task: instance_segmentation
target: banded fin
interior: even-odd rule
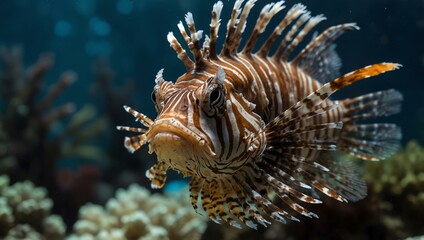
[[[333,42],[347,30],[360,28],[354,23],[348,23],[330,27],[318,35],[313,35],[312,40],[301,50],[296,49],[317,24],[326,19],[322,14],[313,17],[303,4],[296,4],[288,10],[286,15],[268,37],[257,52],[253,52],[258,39],[264,32],[270,22],[279,12],[285,8],[284,1],[266,4],[261,11],[254,27],[242,49],[238,53],[242,36],[246,27],[248,17],[257,0],[249,0],[243,5],[244,0],[236,0],[227,24],[226,36],[220,53],[218,56],[217,43],[218,33],[221,22],[220,18],[223,6],[222,0],[217,2],[213,5],[210,26],[210,37],[205,37],[202,48],[200,42],[202,31],[197,31],[191,12],[186,14],[185,21],[190,33],[185,30],[184,24],[180,21],[177,26],[194,59],[192,60],[178,41],[171,31],[167,37],[171,47],[185,66],[187,72],[200,70],[211,60],[215,60],[221,57],[229,57],[241,54],[249,56],[255,54],[265,59],[270,55],[270,50],[285,29],[287,30],[276,51],[270,56],[276,61],[290,62],[304,70],[310,76],[323,83],[337,76],[341,65],[341,61],[336,52]],[[299,52],[292,58],[294,52]]]
[[[167,39],[169,43],[171,48],[176,52],[178,59],[180,59],[183,63],[185,67],[187,72],[188,72],[194,69],[194,62],[191,60],[186,51],[181,45],[172,32],[169,32],[167,36]]]
[[[226,176],[221,179],[216,179],[209,181],[196,177],[194,177],[190,183],[190,194],[192,201],[192,205],[198,213],[198,199],[200,194],[202,207],[213,221],[217,223],[226,222],[233,227],[242,228],[241,223],[253,229],[257,229],[257,223],[266,227],[272,223],[263,217],[261,212],[265,212],[272,219],[285,223],[289,220],[295,221],[299,221],[298,219],[286,211],[281,209],[270,200],[268,196],[268,192],[266,182],[261,179],[258,175],[253,176],[243,171],[239,174],[231,176]],[[285,200],[296,210],[310,216],[317,216],[301,206],[290,199]],[[248,166],[245,170],[251,172],[253,166]]]
[[[137,150],[142,146],[147,143],[147,138],[145,134],[140,134],[142,135],[139,135],[131,137],[125,137],[124,144],[124,145],[130,153],[134,153]]]
[[[319,171],[316,176],[316,177],[324,180],[330,183],[330,185],[336,192],[340,194],[349,201],[356,202],[366,197],[367,193],[367,186],[360,173],[356,165],[351,161],[341,154],[341,156],[330,153],[325,153],[320,155],[316,162],[328,168],[328,171]]]
[[[277,152],[272,153],[268,150],[261,163],[257,165],[270,175],[274,175],[275,179],[285,184],[290,185],[298,191],[302,192],[302,195],[309,197],[301,199],[297,196],[292,196],[304,202],[313,203],[320,203],[319,197],[314,195],[314,189],[319,191],[330,197],[342,202],[353,201],[357,201],[364,198],[367,192],[366,185],[354,165],[349,161],[345,160],[341,157],[335,157],[328,151],[318,151],[316,155],[310,154],[302,156],[302,151],[287,151],[284,155]],[[310,186],[309,188],[299,188],[299,186],[281,176],[278,171],[283,171],[288,175],[299,181],[303,181],[305,185]],[[269,159],[269,154],[275,157]],[[274,168],[269,168],[269,166],[274,166]]]
[[[302,60],[298,65],[302,70],[314,79],[321,83],[325,83],[335,78],[340,75],[340,69],[342,65],[342,62],[336,51],[336,44],[330,44],[326,49],[319,51],[314,52],[305,56]]]
[[[189,184],[190,197],[192,206],[196,213],[199,213],[198,208],[198,199],[200,195],[200,191],[201,191],[204,180],[201,178],[194,176],[193,177]]]
[[[151,187],[154,189],[159,189],[163,187],[165,183],[167,178],[166,173],[169,167],[165,162],[161,161],[158,160],[156,164],[152,166],[149,170],[146,171],[146,176],[151,182]]]
[[[381,140],[390,140],[389,133],[396,133],[394,125],[371,125],[376,127],[361,125],[352,125],[355,121],[397,112],[399,108],[397,105],[401,99],[401,95],[393,90],[365,95],[361,97],[331,104],[325,100],[336,91],[360,80],[396,69],[401,65],[390,63],[382,63],[365,67],[344,75],[324,85],[285,111],[267,124],[264,130],[266,135],[267,145],[261,160],[257,164],[262,173],[262,177],[273,189],[283,201],[296,211],[307,216],[315,216],[306,209],[291,200],[292,198],[311,203],[319,203],[310,190],[316,189],[328,196],[343,202],[360,200],[366,196],[366,185],[356,172],[352,164],[342,162],[328,154],[336,149],[355,154],[367,148],[350,148],[353,140],[362,141],[352,137],[370,137],[373,131],[384,130],[374,138]],[[367,154],[391,152],[393,148],[390,144],[380,144],[370,141],[370,150]],[[331,119],[331,114],[343,104],[344,119]],[[298,181],[291,182],[292,177]],[[401,135],[394,134],[396,139]],[[358,128],[364,130],[357,132]]]
[[[219,28],[220,26],[220,20],[221,22],[220,16],[223,6],[223,5],[222,1],[219,1],[213,5],[213,9],[211,15],[210,32],[209,47],[209,56],[205,56],[210,58],[212,59],[216,59],[217,57],[216,43],[217,41]]]
[[[362,124],[356,125],[356,121],[366,120],[382,116],[388,116],[400,112],[401,104],[400,104],[403,99],[402,94],[394,89],[389,90],[381,91],[360,96],[353,99],[347,99],[342,102],[347,110],[344,121],[345,125],[341,139],[337,149],[365,160],[380,160],[388,157],[398,150],[402,136],[400,128],[394,124],[383,123],[371,124]]]
[[[328,81],[333,79],[338,76],[341,65],[341,60],[335,51],[336,45],[332,43],[347,30],[359,30],[359,27],[354,23],[347,23],[330,27],[318,36],[315,34],[310,42],[298,55],[293,58],[292,63],[302,69],[313,78],[321,83],[325,83]]]
[[[265,213],[274,220],[283,223],[287,223],[287,219],[294,221],[300,221],[295,217],[291,215],[291,214],[275,205],[268,197],[269,191],[267,186],[263,180],[259,177],[248,176],[244,175],[243,178],[245,179],[241,179],[237,176],[234,176],[237,180],[242,186],[245,192],[251,196],[254,204],[256,208]]]
[[[126,111],[132,115],[136,118],[136,121],[138,121],[143,125],[146,127],[150,127],[153,123],[153,121],[145,115],[135,110],[128,106],[125,105],[123,106],[125,110]]]
[[[144,133],[139,135],[131,137],[125,137],[124,144],[124,145],[127,149],[129,152],[133,153],[137,150],[142,146],[147,143],[147,138],[145,132],[147,131],[146,129],[130,127],[126,126],[116,126],[117,130],[122,131],[132,132],[139,133]],[[138,112],[135,110],[125,105],[123,106],[125,110],[136,118],[136,121],[138,121],[143,125],[146,127],[150,127],[153,123],[153,121],[149,118],[143,114]]]
[[[242,51],[243,54],[247,55],[251,54],[252,51],[260,35],[264,32],[272,17],[274,16],[283,9],[286,7],[283,5],[284,1],[280,1],[275,3],[270,3],[264,6],[260,13],[260,15],[254,28]]]
[[[240,221],[249,227],[257,230],[257,225],[255,221],[265,226],[267,222],[260,214],[256,209],[251,207],[249,203],[250,201],[249,197],[245,194],[235,180],[231,178],[224,182],[224,186],[228,193],[225,199],[229,207],[230,213],[237,217]]]
[[[385,72],[394,70],[398,69],[402,65],[394,63],[380,63],[378,64],[370,65],[351,72],[344,75],[330,82],[325,84],[315,91],[289,108],[269,123],[268,129],[275,125],[277,125],[283,120],[290,120],[294,116],[301,115],[311,111],[309,110],[315,108],[319,105],[331,95],[337,91],[358,81],[374,76],[378,75]]]
[[[221,217],[218,212],[216,208],[214,208],[213,204],[213,197],[214,197],[216,193],[216,189],[211,188],[209,183],[205,181],[202,187],[200,192],[201,204],[202,207],[212,221],[219,224],[221,220]],[[217,196],[220,197],[220,195]]]
[[[256,205],[252,199],[250,194],[245,192],[244,188],[240,185],[236,177],[227,179],[226,183],[229,190],[233,189],[234,193],[232,195],[231,200],[227,198],[227,201],[233,201],[237,203],[238,208],[231,213],[237,217],[242,222],[251,228],[257,229],[257,223],[258,223],[265,227],[271,223],[264,218],[257,209]],[[234,211],[238,211],[240,213],[234,213]],[[230,210],[231,211],[231,207]]]

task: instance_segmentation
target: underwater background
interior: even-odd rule
[[[402,239],[424,235],[424,72],[424,0],[301,1],[313,15],[324,14],[328,19],[316,27],[317,32],[339,23],[356,22],[361,27],[360,31],[349,31],[337,40],[337,51],[342,60],[341,74],[377,62],[397,62],[404,66],[399,70],[358,83],[343,90],[334,97],[351,97],[379,90],[394,88],[403,93],[402,113],[383,120],[401,125],[403,133],[402,150],[383,162],[359,163],[369,187],[369,197],[357,203],[342,204],[330,199],[322,206],[315,206],[311,209],[320,215],[320,219],[302,219],[301,223],[277,224],[256,231],[248,229],[240,230],[208,221],[194,212],[189,202],[185,179],[172,171],[164,191],[151,190],[145,173],[155,161],[155,156],[147,154],[146,146],[132,155],[122,146],[125,134],[117,131],[115,125],[134,125],[133,118],[122,109],[124,104],[139,110],[153,119],[156,115],[151,96],[157,71],[165,67],[164,78],[172,82],[185,71],[166,39],[167,32],[178,32],[177,24],[188,11],[192,12],[198,28],[208,31],[212,6],[215,1],[203,0],[1,0],[0,5],[0,184],[0,239]],[[258,0],[248,20],[247,32],[251,29],[262,6],[271,1]],[[224,27],[234,2],[224,0],[220,38],[224,37]],[[285,1],[288,8],[298,1]]]

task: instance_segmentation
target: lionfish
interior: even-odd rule
[[[303,4],[295,4],[259,47],[256,43],[273,17],[285,7],[282,1],[265,5],[244,45],[240,46],[248,15],[257,0],[248,0],[243,6],[243,0],[236,0],[232,10],[222,48],[218,54],[217,41],[223,3],[219,1],[213,5],[209,36],[205,35],[202,47],[200,41],[204,33],[197,30],[191,12],[185,15],[186,28],[180,20],[178,28],[191,53],[192,59],[171,32],[166,36],[170,45],[186,68],[186,72],[173,83],[163,79],[163,69],[157,73],[152,98],[159,116],[154,121],[126,105],[125,109],[148,129],[118,126],[118,130],[140,133],[125,139],[125,147],[132,153],[149,142],[149,153],[156,153],[158,162],[145,173],[154,188],[161,188],[165,185],[167,169],[171,168],[192,179],[189,184],[191,203],[197,212],[200,203],[209,218],[218,223],[222,220],[238,228],[243,224],[256,229],[258,224],[266,226],[273,220],[284,222],[288,220],[300,221],[296,216],[319,217],[303,205],[323,203],[319,195],[324,195],[342,202],[357,201],[364,198],[367,193],[366,185],[355,169],[355,165],[334,152],[343,152],[364,160],[379,160],[387,157],[397,150],[401,136],[401,129],[393,123],[369,123],[369,119],[394,114],[400,112],[401,93],[392,89],[343,100],[329,100],[330,96],[337,91],[356,82],[401,67],[395,63],[380,63],[364,67],[336,78],[341,65],[333,41],[347,30],[359,29],[355,22],[333,26],[318,34],[313,34],[311,41],[300,50],[298,46],[317,24],[326,19],[323,15],[312,16]],[[280,44],[273,45],[281,37]]]

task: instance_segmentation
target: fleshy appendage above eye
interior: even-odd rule
[[[225,112],[226,94],[226,90],[224,84],[225,77],[225,73],[222,68],[218,68],[217,72],[215,76],[208,79],[202,87],[202,90],[198,96],[200,99],[201,108],[208,117],[221,116]]]
[[[163,107],[165,98],[172,90],[173,83],[168,81],[165,81],[163,77],[163,73],[164,69],[161,69],[157,74],[155,80],[156,85],[155,86],[151,94],[151,99],[155,105],[155,107],[158,113],[160,113]]]

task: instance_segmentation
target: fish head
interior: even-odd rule
[[[222,68],[218,68],[214,74],[202,75],[203,79],[197,79],[200,84],[189,84],[173,83],[163,80],[161,71],[156,78],[156,85],[152,94],[159,116],[154,120],[146,134],[150,152],[156,153],[158,160],[166,163],[172,168],[186,175],[200,174],[205,177],[212,177],[219,173],[229,173],[238,170],[232,166],[243,166],[233,159],[240,158],[245,162],[251,153],[258,148],[258,144],[252,136],[258,136],[254,133],[264,126],[259,116],[253,113],[253,107],[247,105],[246,100],[232,90],[225,82],[226,74]],[[249,124],[241,115],[243,114],[251,115]],[[232,102],[238,99],[244,103]],[[244,109],[238,110],[233,109],[237,107]],[[194,75],[192,82],[196,80]]]
[[[216,131],[216,125],[215,121],[222,116],[226,110],[226,90],[224,84],[224,75],[223,71],[219,71],[220,75],[210,76],[207,80],[197,79],[200,82],[205,81],[201,84],[174,84],[163,79],[161,70],[156,77],[156,85],[153,91],[152,96],[158,115],[151,125],[146,133],[147,141],[149,144],[149,152],[154,152],[157,156],[158,160],[166,163],[172,168],[186,175],[191,175],[202,171],[204,175],[211,175],[212,173],[202,167],[207,162],[213,162],[217,158],[215,141],[219,141]],[[192,76],[194,82],[197,76]]]

